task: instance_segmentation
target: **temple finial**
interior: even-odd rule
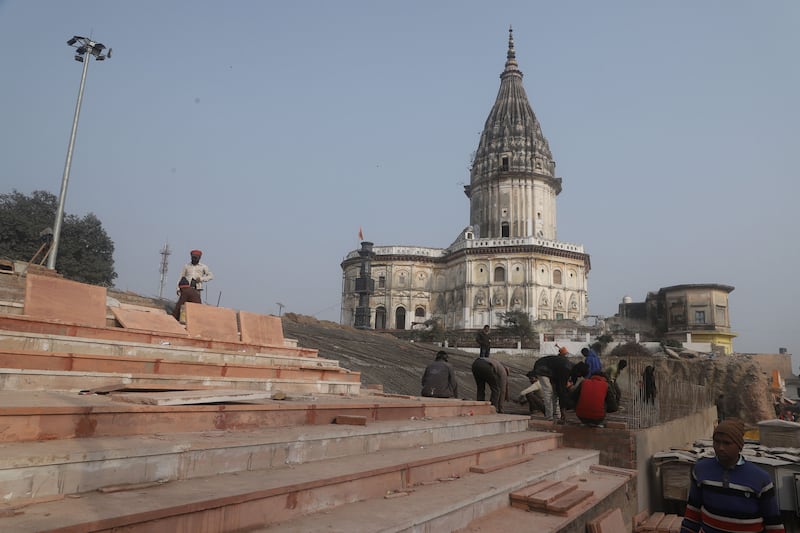
[[[518,65],[517,65],[514,47],[513,32],[511,25],[509,25],[509,36],[508,45],[507,60],[505,66],[505,72],[514,71],[519,73]]]

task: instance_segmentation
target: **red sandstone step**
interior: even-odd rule
[[[273,428],[240,432],[210,431],[195,433],[164,433],[137,436],[84,438],[17,443],[0,443],[0,484],[5,502],[18,502],[46,496],[69,495],[120,485],[127,487],[259,469],[274,468],[372,452],[429,446],[439,443],[527,431],[527,417],[491,414],[482,416],[377,422],[358,427],[344,427],[338,424]],[[550,434],[552,448],[558,446],[559,436]]]
[[[564,531],[584,531],[575,522],[595,514],[595,508],[626,497],[625,490],[629,479],[586,471],[586,463],[576,455],[559,450],[539,454],[524,465],[482,475],[468,474],[456,480],[418,486],[395,498],[377,498],[350,504],[251,531],[251,533],[320,533],[342,532],[357,533],[426,531],[441,532],[465,531],[486,533],[502,531],[522,531],[540,533],[554,533]],[[573,516],[558,516],[514,509],[513,519],[504,521],[509,493],[542,477],[563,477],[589,488],[596,494],[592,503]]]
[[[503,489],[489,489],[489,495],[507,502],[507,487],[513,489],[530,480],[560,471],[584,470],[599,457],[597,451],[552,450],[554,435],[525,432],[514,435],[496,435],[389,452],[379,452],[275,469],[222,475],[201,479],[175,482],[128,492],[87,493],[78,498],[27,506],[24,514],[0,519],[0,530],[16,531],[85,532],[119,528],[129,532],[144,531],[228,531],[248,529],[295,520],[302,520],[303,515],[318,511],[328,511],[322,519],[330,521],[329,513],[343,505],[367,499],[398,503],[392,507],[408,515],[420,516],[419,506],[409,507],[405,498],[383,499],[385,494],[417,491],[430,504],[435,502],[426,495],[461,486],[467,487],[467,502],[458,502],[459,516],[464,505],[487,496],[486,488],[502,479]],[[482,456],[503,455],[510,448],[522,453],[541,454],[539,458],[512,472],[494,472],[488,485],[486,475],[468,474],[468,469]],[[357,516],[361,525],[347,531],[364,531],[366,526],[373,529],[378,516]],[[439,517],[454,507],[437,505]]]
[[[400,420],[493,414],[495,409],[488,402],[464,401],[455,399],[411,398],[405,400],[398,398],[384,398],[380,395],[349,397],[330,395],[302,395],[282,400],[264,400],[263,404],[233,404],[178,406],[158,406],[127,404],[114,401],[106,395],[101,396],[39,391],[0,391],[0,405],[4,406],[0,413],[0,442],[15,442],[99,436],[147,435],[159,433],[223,430],[237,431],[271,427],[329,424],[339,415],[365,416],[368,422],[388,420]]]
[[[635,490],[636,472],[632,470],[621,469],[611,472],[599,465],[592,465],[587,472],[559,478],[568,483],[575,483],[580,488],[568,494],[581,494],[588,493],[585,498],[557,513],[547,510],[521,509],[514,506],[509,506],[495,511],[478,518],[465,527],[449,529],[455,533],[484,533],[492,531],[534,531],[538,533],[555,533],[563,531],[586,531],[590,523],[604,516],[609,509],[621,510],[625,527],[612,533],[631,531],[636,505],[635,499],[631,500],[630,493]]]
[[[174,389],[204,387],[256,391],[282,392],[294,395],[335,394],[350,396],[357,396],[361,390],[360,383],[351,381],[277,378],[257,379],[234,377],[221,377],[93,372],[30,370],[0,368],[0,390],[22,393],[24,391],[60,391],[77,393],[88,389],[114,387],[125,385],[146,387],[150,385],[163,389]]]
[[[0,349],[0,368],[34,370],[147,374],[213,377],[234,377],[254,379],[288,379],[331,380],[356,383],[360,381],[360,373],[337,367],[293,366],[264,366],[224,363],[187,361],[176,361],[165,358],[44,352]]]
[[[296,356],[317,357],[317,350],[279,345],[257,345],[240,342],[220,341],[212,339],[165,334],[167,333],[134,331],[113,327],[96,327],[73,324],[53,320],[35,319],[22,315],[12,315],[0,313],[0,330],[28,333],[77,337],[92,339],[151,344],[159,345],[163,343],[168,343],[173,346],[193,347],[236,352],[256,353],[267,348],[270,353]]]

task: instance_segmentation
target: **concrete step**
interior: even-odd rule
[[[172,406],[139,405],[114,401],[112,395],[82,395],[56,391],[0,391],[0,442],[16,442],[91,437],[150,435],[154,433],[197,432],[217,430],[244,431],[269,427],[278,427],[331,424],[338,415],[365,416],[368,422],[492,414],[495,409],[487,402],[383,395],[379,393],[354,396],[326,395],[290,395],[284,400],[262,400],[257,402],[229,404]]]
[[[290,380],[297,379],[360,383],[360,373],[351,371],[335,366],[316,366],[309,359],[305,365],[275,366],[269,363],[256,361],[252,364],[218,361],[186,361],[174,360],[163,356],[171,354],[165,353],[158,357],[145,357],[137,355],[104,355],[0,349],[0,368],[53,371],[67,371],[147,375],[145,374],[167,376],[171,375],[216,378],[221,377],[233,377],[257,380],[282,379]]]
[[[243,347],[234,350],[210,349],[203,346],[191,346],[171,344],[167,339],[158,343],[137,342],[132,340],[111,338],[101,339],[64,335],[42,334],[0,330],[0,349],[10,351],[75,354],[126,357],[146,359],[157,359],[170,361],[258,366],[339,368],[338,361],[318,358],[316,350],[282,348],[278,349],[260,347],[247,349]],[[125,333],[121,329],[113,333]]]
[[[161,433],[143,436],[83,438],[63,440],[0,444],[0,483],[4,502],[9,502],[85,492],[109,486],[174,481],[227,473],[278,467],[394,449],[422,447],[440,443],[499,434],[525,432],[528,426],[528,417],[509,415],[482,415],[482,416],[382,422],[361,426],[330,425],[264,429],[244,432],[211,431],[196,433]],[[559,438],[553,433],[553,447]]]
[[[250,533],[386,533],[447,532],[454,531],[492,533],[503,531],[527,531],[539,533],[554,533],[564,531],[566,527],[594,516],[594,509],[613,505],[626,490],[628,478],[592,470],[598,456],[584,450],[558,449],[538,454],[529,461],[516,467],[484,474],[468,474],[456,480],[448,480],[428,485],[420,485],[403,492],[354,503],[261,528],[250,529]],[[517,522],[504,520],[511,509],[508,504],[509,494],[524,485],[547,479],[561,479],[578,484],[582,490],[592,491],[593,496],[572,516],[557,516],[514,509]],[[568,529],[577,532],[586,531],[584,526]]]
[[[113,327],[98,327],[67,323],[61,321],[42,319],[35,319],[25,315],[18,316],[0,313],[0,331],[62,336],[98,340],[108,340],[124,343],[137,343],[153,345],[165,345],[201,348],[224,351],[250,353],[266,352],[271,354],[304,357],[316,357],[318,351],[311,349],[296,347],[291,339],[284,339],[288,341],[282,345],[257,345],[231,341],[222,341],[209,338],[192,337],[158,332],[149,332]]]
[[[568,498],[578,492],[590,493],[592,495],[568,506],[565,512],[518,508],[510,506],[503,506],[492,512],[476,518],[463,527],[452,529],[458,533],[482,533],[498,531],[534,531],[538,533],[581,532],[587,531],[587,524],[610,509],[620,508],[625,528],[613,533],[622,533],[632,531],[633,516],[636,511],[635,491],[636,487],[636,471],[592,465],[586,472],[580,472],[560,478],[565,484],[576,485],[577,489],[561,498]],[[557,506],[559,500],[553,500]]]
[[[127,531],[240,531],[298,519],[313,512],[334,509],[342,505],[421,487],[420,493],[428,493],[426,484],[440,482],[453,488],[469,486],[463,493],[468,500],[482,500],[471,509],[491,509],[493,499],[508,506],[508,493],[494,488],[495,481],[513,489],[546,475],[563,476],[583,472],[597,460],[598,452],[553,448],[558,438],[555,434],[526,431],[521,433],[485,436],[399,450],[388,450],[272,469],[225,474],[112,493],[88,492],[79,497],[31,505],[20,509],[21,514],[0,519],[0,530],[20,532],[33,531],[106,531],[116,528]],[[514,467],[511,472],[496,471],[489,474],[473,474],[468,471],[471,466],[519,455],[531,455],[531,461]],[[402,498],[398,498],[398,506],[420,516],[420,509],[410,508]],[[360,524],[371,523],[374,532],[375,517],[361,515]],[[468,514],[458,509],[456,515]],[[425,498],[430,507],[432,498]]]
[[[343,374],[339,375],[342,379],[286,378],[267,378],[257,379],[242,377],[207,377],[188,375],[165,375],[67,371],[27,370],[0,368],[0,391],[55,391],[76,392],[115,385],[136,385],[157,384],[163,388],[171,384],[177,389],[184,385],[204,385],[209,387],[230,389],[273,392],[278,390],[293,394],[326,394],[359,395],[361,387],[360,381],[352,381],[352,375]]]

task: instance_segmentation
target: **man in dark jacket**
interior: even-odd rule
[[[202,303],[200,292],[188,281],[186,277],[182,277],[178,283],[179,291],[179,298],[173,310],[172,315],[176,320],[180,320],[181,310],[185,302],[196,303]]]
[[[490,329],[489,325],[485,325],[482,330],[478,333],[476,337],[476,341],[480,347],[480,351],[479,356],[484,358],[489,357],[490,353],[491,343],[491,339],[489,333]]]
[[[508,376],[508,369],[498,361],[485,357],[479,357],[474,360],[471,369],[476,383],[477,395],[477,401],[485,401],[485,387],[488,385],[490,389],[490,401],[495,408],[497,413],[503,413],[503,403],[507,398]]]
[[[435,361],[427,366],[421,379],[422,387],[421,396],[427,397],[446,398],[458,397],[458,387],[456,377],[453,369],[448,360],[448,354],[444,351],[440,351],[436,354]]]
[[[553,355],[539,358],[534,364],[533,373],[540,378],[546,412],[545,416],[555,421],[560,406],[560,421],[564,421],[566,415],[564,411],[572,405],[567,392],[567,383],[570,377],[570,371],[573,365],[565,355]]]

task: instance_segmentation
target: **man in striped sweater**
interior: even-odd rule
[[[694,466],[684,519],[681,528],[681,533],[785,533],[778,505],[774,483],[766,472],[752,463],[746,461],[741,454],[744,443],[744,425],[740,420],[731,418],[723,421],[716,427],[713,436],[714,457],[701,459]]]

